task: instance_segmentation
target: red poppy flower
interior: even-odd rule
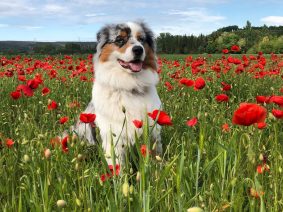
[[[142,128],[143,124],[143,121],[137,120],[133,120],[133,122],[136,128]]]
[[[34,92],[29,86],[25,85],[18,85],[16,90],[18,91],[22,91],[26,97],[27,96],[30,97],[34,95]]]
[[[229,101],[229,97],[225,94],[220,94],[215,97],[215,98],[217,102],[228,102]]]
[[[265,103],[269,103],[270,102],[270,98],[272,97],[262,96],[256,96],[256,99],[257,103],[263,103],[261,104]]]
[[[255,198],[260,198],[260,196],[264,195],[264,192],[262,191],[258,191],[253,188],[250,188],[249,191],[250,195]]]
[[[164,112],[164,111],[155,110],[151,113],[148,113],[149,118],[150,117],[160,125],[171,125],[173,124],[169,115]]]
[[[231,51],[235,52],[239,52],[240,51],[240,47],[238,45],[234,45],[231,47]]]
[[[265,122],[261,122],[257,124],[258,129],[263,129],[267,126]]]
[[[10,93],[10,96],[14,99],[16,100],[20,98],[21,97],[21,93],[18,91],[14,91]]]
[[[114,169],[113,165],[108,165],[108,167],[111,173],[103,174],[100,176],[100,180],[103,182],[104,182],[108,179],[114,176],[115,175],[117,175],[117,177],[120,173],[120,165],[118,164],[115,165],[115,169],[116,171],[114,175]]]
[[[194,85],[195,90],[199,90],[204,88],[206,84],[204,79],[201,77],[200,77],[196,79]]]
[[[259,174],[263,174],[264,168],[262,165],[258,165],[257,168],[257,173]]]
[[[173,89],[173,87],[170,82],[166,81],[165,83],[165,87],[166,86],[168,91],[174,90]]]
[[[103,173],[100,177],[100,179],[103,183],[104,182],[107,180],[107,176],[104,174]]]
[[[283,117],[283,111],[282,110],[272,109],[272,114],[278,119],[282,119]]]
[[[266,117],[267,112],[265,108],[256,104],[250,103],[241,103],[239,108],[234,112],[233,118],[232,120],[233,124],[241,125],[245,126],[249,126],[256,123],[264,122]]]
[[[46,87],[45,86],[42,90],[42,96],[44,96],[50,93],[50,89]]]
[[[146,157],[147,153],[150,154],[151,152],[147,150],[147,147],[144,143],[142,146],[141,144],[140,150],[143,157]]]
[[[67,145],[68,141],[68,137],[70,136],[67,136],[63,138],[61,142],[63,152],[68,152],[68,143]]]
[[[31,88],[32,89],[34,89],[38,88],[39,84],[43,83],[42,82],[42,81],[36,78],[35,79],[29,80],[27,82],[27,86]]]
[[[84,123],[93,123],[95,121],[96,117],[96,116],[95,114],[87,113],[81,113],[80,116],[80,121],[82,121]]]
[[[57,109],[58,105],[55,101],[52,100],[48,105],[47,109],[48,107],[48,110],[52,110]]]
[[[283,107],[283,96],[273,96],[271,97],[270,98],[270,102],[273,103],[274,103],[280,106],[281,107]]]
[[[195,82],[192,80],[185,78],[183,78],[179,80],[179,83],[188,86],[186,87],[190,87],[193,86]]]
[[[61,125],[62,124],[66,123],[66,122],[70,119],[66,116],[62,117],[61,117],[59,121]]]
[[[26,81],[26,77],[23,75],[19,75],[18,78],[19,81],[24,81],[22,82]]]
[[[229,50],[227,49],[223,49],[222,52],[224,54],[228,54],[229,52]]]
[[[230,127],[229,127],[228,123],[226,123],[222,125],[222,131],[225,132],[229,132],[230,131]]]
[[[191,119],[186,122],[186,124],[190,127],[192,127],[196,125],[198,121],[199,120],[195,117]]]
[[[227,91],[231,90],[231,85],[224,82],[221,82],[222,87],[222,91]]]
[[[117,175],[117,177],[120,173],[120,165],[118,164],[115,165],[115,169],[116,171],[114,175],[114,169],[113,165],[108,165],[108,167],[112,175],[112,176]]]
[[[11,139],[6,139],[6,145],[9,149],[10,148],[14,145],[14,141]]]

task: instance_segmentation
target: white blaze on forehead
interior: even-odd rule
[[[138,24],[133,22],[127,22],[127,24],[130,28],[131,30],[131,34],[134,38],[137,34],[138,33],[144,32],[143,31],[142,27]]]

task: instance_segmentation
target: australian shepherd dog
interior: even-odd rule
[[[94,57],[95,80],[92,91],[92,98],[84,113],[95,113],[96,117],[95,124],[99,129],[103,149],[105,153],[108,164],[117,163],[123,166],[125,162],[125,147],[133,145],[135,141],[135,136],[142,134],[143,129],[135,127],[133,120],[143,120],[147,119],[147,113],[157,109],[161,109],[161,102],[157,92],[156,86],[159,80],[157,68],[156,46],[153,33],[144,22],[129,22],[127,23],[112,25],[107,25],[100,30],[97,35],[97,52]],[[78,121],[73,129],[81,138],[85,138],[91,143],[95,143],[95,138],[91,124],[86,125]],[[160,126],[156,125],[152,130],[152,141],[155,142],[155,150],[156,154],[161,154],[162,148],[160,134]],[[149,126],[153,126],[154,120],[148,119]],[[115,153],[116,161],[112,161],[113,158],[110,152]],[[110,151],[112,147],[115,151]]]

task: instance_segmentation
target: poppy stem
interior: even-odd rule
[[[195,190],[195,196],[199,195],[198,194],[198,185],[199,181],[198,183],[199,177],[199,169],[201,156],[200,151],[201,151],[199,147],[198,148],[197,160],[196,175]]]

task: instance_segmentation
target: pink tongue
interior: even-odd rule
[[[135,63],[129,62],[130,69],[135,72],[139,72],[142,68],[142,62]]]

